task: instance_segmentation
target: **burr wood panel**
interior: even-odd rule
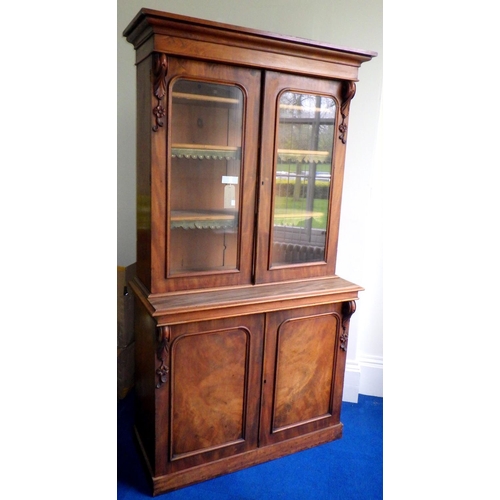
[[[334,314],[327,314],[322,316],[300,317],[286,320],[279,326],[277,334],[276,376],[272,427],[274,433],[280,429],[330,415],[331,411],[332,391],[332,383],[334,372],[334,362],[336,334],[338,330],[338,316]]]
[[[173,472],[246,451],[257,446],[258,415],[260,400],[262,345],[264,329],[264,315],[256,315],[171,326],[170,364],[170,380],[169,391],[157,390],[157,400],[162,413],[168,417],[169,440],[168,453],[168,461],[164,471]]]
[[[247,378],[249,331],[243,328],[209,332],[200,332],[178,338],[172,348],[172,367],[173,371],[172,390],[172,459],[183,455],[225,445],[244,438],[244,413]]]
[[[345,352],[339,348],[341,303],[286,310],[270,313],[266,325],[260,443],[268,445],[292,438],[299,435],[340,423],[340,410],[336,407],[338,386],[343,381],[343,371],[339,372],[339,366],[345,358]]]

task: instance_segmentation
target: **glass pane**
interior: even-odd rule
[[[332,159],[335,113],[335,101],[330,97],[290,92],[286,92],[281,95],[279,103],[279,120],[275,172],[276,172],[274,196],[274,223],[272,253],[272,265],[277,265],[325,261],[325,246],[328,223],[328,208],[332,168]]]
[[[175,82],[172,94],[171,133],[170,220],[170,241],[169,264],[170,274],[237,269],[239,261],[238,237],[239,219],[243,106],[243,94],[239,87],[181,79]]]

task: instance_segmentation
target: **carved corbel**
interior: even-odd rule
[[[343,351],[347,351],[348,335],[348,330],[350,319],[356,310],[356,301],[350,301],[342,303],[342,333],[340,337],[340,347]]]
[[[344,81],[342,88],[342,102],[340,111],[342,117],[342,121],[339,127],[340,134],[339,138],[344,145],[346,141],[347,124],[345,123],[349,113],[349,105],[356,92],[356,86],[354,82],[350,81]]]
[[[151,128],[154,132],[158,131],[159,127],[163,127],[164,123],[161,119],[165,116],[165,109],[161,104],[161,102],[166,93],[167,84],[166,83],[166,77],[168,64],[166,54],[154,53],[153,56],[153,92],[159,103],[153,108],[153,115],[155,116],[156,124]]]
[[[161,326],[163,327],[158,327],[158,347],[156,353],[157,358],[160,364],[156,371],[159,379],[156,388],[159,389],[162,385],[166,383],[168,377],[169,369],[166,363],[168,358],[170,338],[170,327],[166,326]]]

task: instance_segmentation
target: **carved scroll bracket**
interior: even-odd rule
[[[356,310],[356,301],[350,301],[342,303],[342,333],[340,339],[340,347],[343,351],[347,351],[348,335],[348,328],[351,316],[353,315]]]
[[[153,115],[155,116],[156,124],[151,128],[154,132],[158,131],[159,127],[163,127],[164,124],[162,119],[165,115],[165,109],[161,104],[161,102],[166,93],[167,84],[166,83],[166,77],[168,64],[166,55],[159,53],[153,53],[153,92],[159,103],[153,108]]]
[[[339,127],[340,134],[339,138],[344,145],[346,142],[347,124],[345,123],[349,113],[349,105],[356,92],[356,86],[354,82],[350,81],[344,81],[342,89],[342,102],[340,112],[341,110],[342,121]]]
[[[167,382],[168,375],[169,369],[166,363],[168,356],[170,345],[170,327],[166,326],[158,327],[158,340],[159,344],[156,353],[157,358],[161,365],[157,368],[156,373],[159,379],[156,388],[158,389]]]

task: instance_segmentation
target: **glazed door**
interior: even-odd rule
[[[333,275],[335,271],[335,262],[343,171],[344,146],[338,139],[341,82],[314,79],[271,72],[266,72],[265,76],[261,162],[262,171],[259,186],[259,203],[256,278],[257,283]]]
[[[176,290],[246,284],[251,283],[252,265],[252,253],[246,250],[253,247],[254,213],[261,76],[259,71],[170,58],[168,71],[172,76],[168,83],[169,107],[169,122],[167,142],[167,209],[165,269],[168,285],[166,290]]]
[[[168,433],[162,430],[161,435],[165,437],[161,450],[161,458],[167,466],[166,472],[173,472],[207,462],[257,448],[262,358],[263,314],[242,317],[171,326],[169,381],[168,389],[159,395],[161,424],[168,426]]]
[[[271,444],[340,423],[340,409],[341,405],[345,356],[340,340],[341,327],[340,304],[334,304],[277,312],[269,314],[266,327],[260,438],[260,445]]]

